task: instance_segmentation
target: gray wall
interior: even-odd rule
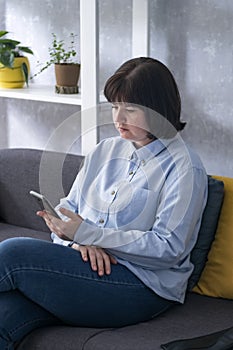
[[[163,61],[173,72],[180,89],[182,100],[182,118],[187,122],[187,126],[183,133],[184,138],[198,151],[209,173],[233,176],[233,163],[232,159],[233,141],[233,106],[232,101],[233,81],[233,0],[149,0],[150,18],[150,55]],[[25,45],[30,45],[35,52],[35,57],[30,58],[32,73],[37,72],[37,60],[44,61],[47,57],[47,49],[50,44],[50,33],[55,32],[60,36],[65,37],[72,31],[77,33],[79,38],[79,0],[44,0],[40,1],[32,0],[0,0],[0,17],[1,23],[5,23],[6,29],[12,32],[18,40],[22,40]],[[0,116],[1,120],[0,139],[0,147],[44,147],[50,134],[58,125],[70,115],[77,111],[79,107],[58,104],[6,99],[0,97]],[[100,90],[102,90],[106,79],[120,64],[131,57],[131,14],[132,2],[128,0],[99,0],[100,36]],[[53,68],[34,79],[34,83],[47,84],[54,84]],[[102,138],[114,133],[112,128],[105,125],[101,129],[100,138]],[[110,123],[112,118],[104,113],[100,123]],[[79,142],[73,152],[78,153],[80,149]]]
[[[233,1],[229,0],[160,0],[151,2],[151,55],[160,59],[168,65],[174,73],[181,91],[182,103],[182,118],[187,121],[187,126],[183,134],[184,138],[198,151],[209,173],[233,176],[233,83]]]

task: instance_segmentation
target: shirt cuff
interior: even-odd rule
[[[74,241],[78,243],[78,244],[87,245],[98,245],[97,242],[101,239],[102,233],[102,229],[97,226],[93,226],[93,224],[88,219],[84,219],[86,220],[83,220],[79,227],[74,236]]]
[[[68,240],[63,240],[57,236],[53,231],[51,234],[51,238],[53,242],[53,243],[65,246],[67,246],[72,242]]]

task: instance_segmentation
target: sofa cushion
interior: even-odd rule
[[[197,241],[191,253],[191,261],[194,265],[194,269],[189,279],[188,284],[188,290],[192,290],[198,281],[201,275],[203,269],[207,260],[208,253],[215,236],[216,231],[219,217],[222,205],[224,194],[224,186],[223,182],[216,179],[208,175],[208,197],[205,209],[204,211]]]
[[[53,349],[60,350],[79,350],[83,349],[88,350],[101,350],[105,349],[112,350],[145,350],[161,350],[160,345],[178,338],[201,336],[209,333],[218,331],[232,326],[232,313],[233,301],[212,298],[192,293],[188,293],[186,300],[184,305],[177,305],[150,321],[130,326],[122,327],[118,329],[105,329],[83,328],[66,326],[46,327],[35,330],[25,337],[17,349],[18,350],[32,349],[43,350],[49,350]]]
[[[86,328],[77,327],[59,326],[51,326],[44,328],[40,328],[32,332],[24,338],[18,346],[16,350],[49,350],[53,349],[60,350],[81,350],[85,348],[85,344],[87,343],[89,339],[104,331],[104,329]]]
[[[180,338],[190,338],[203,335],[221,330],[232,326],[232,315],[233,301],[229,300],[222,300],[199,295],[192,293],[188,293],[187,298],[184,305],[177,305],[172,308],[151,321],[107,331],[100,333],[89,339],[85,345],[85,350],[101,350],[105,349],[112,350],[145,350],[161,350],[161,344]]]
[[[10,224],[23,227],[27,227],[36,230],[48,232],[48,229],[43,220],[34,214],[39,208],[38,204],[29,193],[30,190],[40,192],[40,168],[42,156],[47,155],[45,159],[48,164],[48,170],[47,177],[43,179],[44,182],[62,177],[63,193],[60,193],[59,190],[53,191],[53,198],[48,197],[52,204],[56,205],[61,197],[67,194],[79,170],[83,157],[81,156],[69,154],[65,155],[61,153],[53,152],[44,152],[40,150],[28,149],[0,149],[0,215],[1,221]],[[60,167],[59,170],[62,174],[58,174],[58,171],[51,171],[56,167],[58,163]]]
[[[233,178],[230,178],[217,176],[216,178],[224,182],[225,194],[222,208],[215,237],[208,255],[208,259],[199,281],[193,290],[198,293],[214,297],[219,297],[233,299],[233,211]]]
[[[0,222],[0,233],[1,231],[0,238],[0,242],[9,238],[20,237],[28,237],[45,240],[50,241],[51,241],[50,234],[50,233],[42,231],[34,230],[28,228],[11,225],[4,223]]]

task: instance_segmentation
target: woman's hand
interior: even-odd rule
[[[115,258],[104,251],[104,249],[98,247],[92,246],[81,246],[75,243],[72,246],[72,248],[78,250],[80,253],[84,261],[90,261],[90,264],[93,271],[97,271],[97,272],[99,276],[103,276],[105,274],[109,275],[111,272],[111,264],[117,264],[117,262]]]
[[[83,220],[80,215],[76,214],[69,210],[64,208],[59,208],[61,213],[69,218],[68,222],[60,219],[56,218],[47,211],[38,211],[37,215],[43,218],[46,224],[52,232],[56,233],[61,239],[68,240],[72,241],[77,230]],[[71,247],[79,251],[84,261],[90,261],[91,269],[98,272],[99,276],[103,276],[105,274],[109,275],[111,272],[111,264],[118,264],[115,258],[108,254],[101,248],[93,246],[81,246],[74,243]]]
[[[46,211],[39,211],[38,210],[37,215],[43,218],[46,224],[52,232],[56,233],[61,239],[69,240],[73,240],[76,232],[83,220],[81,216],[69,210],[64,208],[60,208],[59,211],[64,215],[70,219],[68,221],[64,221],[60,219],[56,218],[48,212]]]

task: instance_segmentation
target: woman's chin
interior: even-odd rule
[[[129,130],[124,129],[126,130],[119,130],[119,133],[121,137],[126,139],[130,139],[130,135],[131,136],[129,132],[127,131]]]

